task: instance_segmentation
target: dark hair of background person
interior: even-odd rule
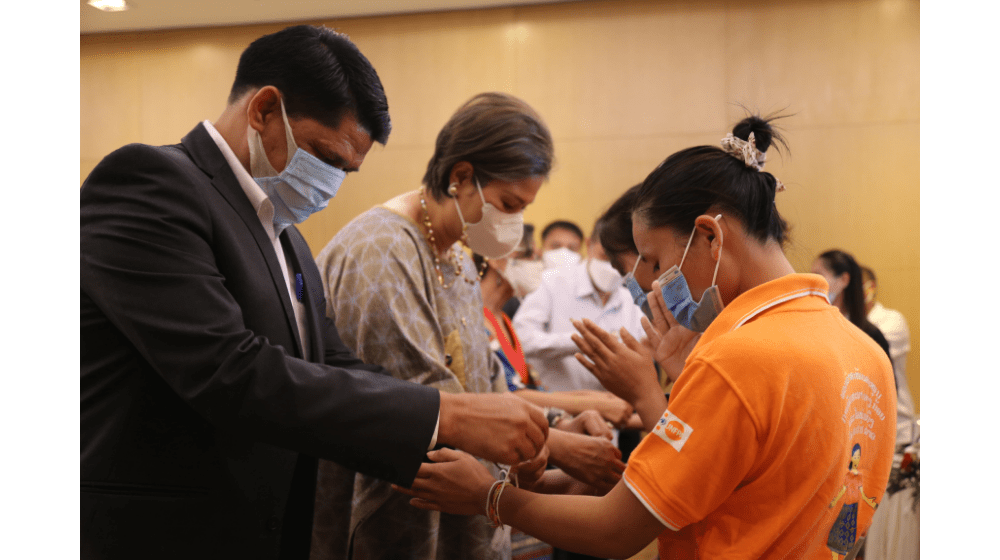
[[[861,269],[854,258],[849,253],[834,249],[820,254],[818,258],[822,260],[826,268],[830,270],[835,277],[847,273],[849,278],[849,283],[843,291],[844,304],[851,322],[860,327],[863,323],[867,323],[864,302],[863,281]]]
[[[522,238],[515,250],[508,258],[533,259],[535,249],[534,234],[534,225],[526,222],[523,226],[523,231]]]
[[[632,212],[641,184],[637,184],[627,190],[600,216],[595,224],[592,234],[597,236],[605,253],[613,264],[617,263],[618,257],[624,254],[639,254],[632,235]]]
[[[717,146],[697,146],[673,153],[646,177],[638,192],[634,218],[641,218],[650,229],[667,226],[677,231],[690,231],[696,218],[714,208],[725,210],[739,218],[747,232],[762,243],[772,239],[783,245],[787,238],[788,226],[774,204],[777,182],[772,174],[749,167],[740,159]],[[757,150],[764,152],[776,144],[788,151],[787,144],[771,122],[785,116],[779,115],[764,117],[752,115],[739,122],[733,129],[733,135],[747,141],[750,133],[754,133]]]
[[[352,114],[373,140],[385,145],[391,130],[387,99],[381,82],[373,66],[347,36],[322,26],[296,25],[259,38],[252,42],[241,55],[228,102],[233,103],[249,90],[270,85],[282,92],[286,111],[289,117],[306,117],[314,119],[326,126],[337,128],[345,115]]]
[[[825,267],[837,277],[847,272],[849,280],[848,284],[843,291],[844,304],[849,320],[860,329],[868,334],[890,355],[888,342],[878,328],[868,320],[865,307],[862,275],[861,268],[851,254],[844,251],[834,249],[820,254],[818,258],[823,261]]]
[[[585,238],[584,232],[582,230],[579,226],[572,222],[564,220],[557,220],[548,224],[543,230],[541,236],[542,243],[553,230],[559,229],[563,229],[571,232],[578,236],[582,242]]]
[[[478,94],[462,105],[441,129],[436,140],[434,153],[429,161],[422,182],[438,201],[448,196],[449,177],[455,164],[465,161],[473,166],[475,178],[483,185],[495,180],[514,182],[536,176],[547,177],[553,164],[554,152],[551,134],[539,115],[528,104],[516,97],[505,93],[490,92]]]

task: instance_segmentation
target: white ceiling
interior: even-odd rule
[[[86,4],[86,0],[80,0],[80,34],[168,29],[175,28],[240,25],[294,21],[302,21],[389,14],[484,8],[517,5],[551,3],[569,0],[328,0],[127,0],[130,8],[123,12],[103,12]]]

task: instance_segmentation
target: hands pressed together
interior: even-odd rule
[[[681,326],[673,317],[662,298],[654,297],[659,291],[658,282],[653,281],[651,296],[648,300],[653,316],[653,323],[644,317],[640,319],[646,336],[640,343],[624,327],[619,334],[621,341],[589,320],[573,321],[580,334],[575,334],[571,337],[581,351],[576,357],[609,391],[632,405],[639,414],[646,429],[650,430],[667,406],[657,379],[653,359],[659,364],[669,379],[675,381],[680,375],[687,357],[700,339],[700,334]]]

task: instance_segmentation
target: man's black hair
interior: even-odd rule
[[[572,222],[564,220],[559,220],[549,223],[543,230],[541,236],[543,243],[546,237],[554,230],[559,229],[563,229],[571,232],[578,236],[582,242],[585,238],[583,231],[579,226]]]
[[[270,85],[282,92],[286,111],[289,116],[312,118],[327,126],[336,128],[345,115],[352,114],[375,142],[385,144],[391,129],[387,99],[378,75],[369,61],[346,36],[323,26],[297,25],[259,38],[249,45],[240,58],[234,83],[229,96],[229,103],[233,103],[250,90]]]

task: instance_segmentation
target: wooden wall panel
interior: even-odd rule
[[[550,126],[556,145],[556,167],[525,218],[539,229],[553,219],[571,219],[589,231],[598,213],[674,151],[696,144],[716,144],[744,113],[741,105],[764,113],[781,109],[794,115],[781,122],[791,146],[791,157],[771,156],[767,168],[789,186],[776,203],[793,227],[788,255],[797,270],[805,271],[819,252],[835,246],[849,251],[879,274],[881,301],[903,312],[911,326],[910,384],[919,407],[919,6],[918,0],[765,0],[750,4],[733,0],[606,0],[495,9],[317,21],[349,35],[377,68],[389,98],[394,130],[386,147],[374,146],[359,174],[351,174],[330,206],[300,226],[315,254],[355,215],[419,184],[439,128],[462,102],[480,91],[500,90],[518,95],[534,106]],[[175,143],[201,119],[215,120],[223,109],[240,52],[256,37],[283,28],[283,24],[80,37],[81,180],[109,152],[129,142]]]

